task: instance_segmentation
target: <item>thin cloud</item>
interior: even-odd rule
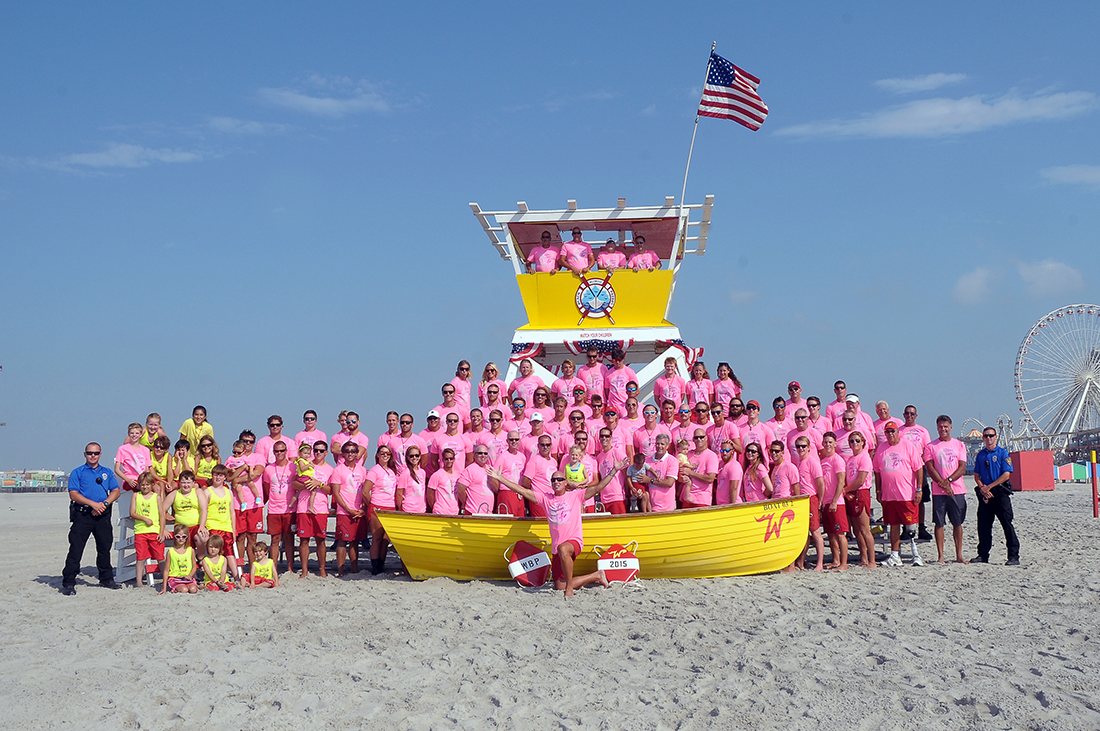
[[[742,305],[747,304],[755,300],[758,295],[758,291],[754,290],[731,290],[730,295],[732,304],[737,305]]]
[[[261,88],[256,93],[258,98],[269,104],[321,117],[340,118],[349,115],[365,113],[388,113],[391,109],[390,103],[382,96],[380,85],[362,80],[354,81],[345,77],[332,78],[313,75],[295,87]]]
[[[992,294],[997,275],[988,268],[979,266],[974,270],[959,277],[952,293],[953,299],[960,304],[970,305],[982,303]]]
[[[1072,267],[1062,262],[1052,259],[1048,259],[1038,262],[1017,262],[1017,269],[1021,278],[1024,282],[1026,291],[1031,295],[1037,297],[1047,297],[1064,295],[1084,288],[1085,282],[1083,275]]]
[[[907,78],[892,78],[875,81],[874,85],[891,93],[902,94],[929,91],[943,86],[962,82],[968,78],[965,74],[952,74],[936,73],[927,75]]]
[[[266,123],[248,120],[243,120],[230,117],[216,116],[209,119],[206,124],[209,129],[221,133],[241,135],[267,135],[284,133],[292,129],[290,125],[273,123]]]
[[[1091,111],[1097,107],[1096,95],[1090,91],[1039,94],[1026,98],[1011,94],[990,100],[979,95],[957,99],[940,98],[915,101],[881,110],[857,119],[822,121],[782,128],[775,134],[800,137],[853,138],[938,138],[975,132],[1016,123],[1061,120]]]
[[[202,160],[202,154],[197,152],[165,148],[157,149],[125,143],[112,143],[104,151],[72,154],[64,157],[60,161],[63,166],[75,166],[89,168],[134,168],[145,167],[154,163],[172,163],[195,162]]]
[[[1100,166],[1079,164],[1073,165],[1047,168],[1040,171],[1040,175],[1050,184],[1057,184],[1080,185],[1100,190]]]

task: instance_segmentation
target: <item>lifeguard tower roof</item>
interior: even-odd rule
[[[625,198],[618,198],[615,207],[582,209],[571,199],[565,209],[533,210],[522,200],[513,211],[483,211],[477,203],[469,203],[472,211],[501,258],[512,263],[529,322],[517,329],[512,345],[512,362],[507,379],[512,380],[518,362],[528,357],[545,370],[544,379],[560,372],[561,361],[595,346],[605,357],[616,347],[626,351],[628,363],[643,361],[658,365],[649,382],[662,370],[659,357],[674,347],[686,371],[702,351],[685,347],[678,330],[667,318],[677,276],[687,254],[705,254],[714,197],[708,194],[702,204],[676,204],[674,197],[667,196],[662,206],[627,207]],[[542,245],[542,233],[549,232],[553,248],[569,244],[571,229],[580,228],[583,239],[597,255],[609,237],[628,258],[639,250],[634,241],[643,237],[646,250],[655,252],[662,262],[658,270],[618,268],[609,271],[596,268],[579,275],[567,269],[529,273],[526,264],[536,248]],[[648,365],[638,375],[651,369]]]

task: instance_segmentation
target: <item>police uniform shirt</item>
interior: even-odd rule
[[[102,465],[93,469],[86,464],[75,469],[70,473],[68,481],[68,490],[77,492],[86,498],[95,502],[105,502],[112,491],[119,488],[119,484],[113,472]]]

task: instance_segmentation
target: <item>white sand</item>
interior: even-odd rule
[[[351,580],[283,577],[283,589],[163,597],[146,588],[109,591],[96,586],[91,542],[76,597],[58,594],[66,543],[66,495],[0,495],[0,546],[7,567],[0,578],[3,660],[1,728],[283,729],[288,728],[781,728],[870,729],[977,728],[1100,729],[1100,578],[1095,569],[1100,520],[1092,519],[1089,486],[1061,484],[1056,492],[1014,495],[1023,566],[1005,568],[1003,538],[995,524],[992,564],[934,566],[935,544],[919,544],[928,566],[693,581],[644,581],[638,586],[584,589],[568,604],[557,591],[527,592],[505,583],[413,582],[403,577],[359,575]],[[976,512],[971,495],[964,556],[976,554]]]

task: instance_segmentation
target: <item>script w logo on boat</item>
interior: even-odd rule
[[[759,524],[767,520],[767,526],[765,532],[763,541],[765,543],[773,537],[779,538],[781,529],[783,525],[794,521],[795,517],[795,513],[793,509],[786,509],[780,515],[778,519],[775,518],[776,512],[767,513],[755,519]]]

